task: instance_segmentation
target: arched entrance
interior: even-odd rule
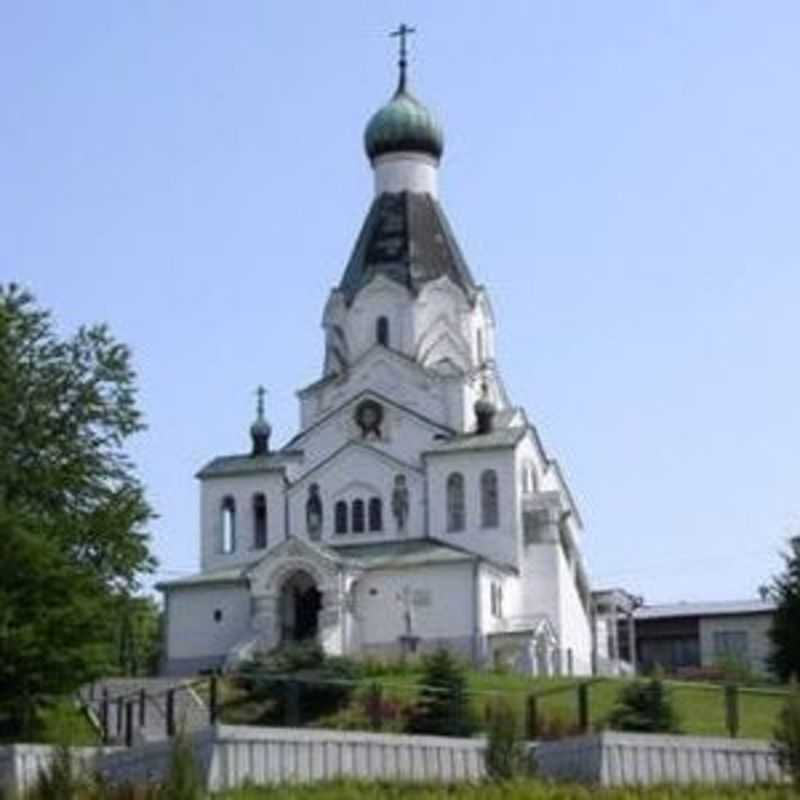
[[[303,570],[293,571],[281,586],[279,599],[281,642],[296,642],[316,638],[319,628],[319,614],[322,603],[322,596],[313,578]]]

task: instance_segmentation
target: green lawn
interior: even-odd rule
[[[531,693],[541,694],[538,701],[539,714],[547,720],[557,717],[562,721],[561,727],[568,729],[577,722],[577,680],[572,678],[532,678],[515,674],[505,674],[482,671],[469,671],[468,676],[469,688],[478,713],[482,716],[485,707],[494,698],[503,697],[514,706],[523,718],[527,695]],[[726,736],[724,691],[720,685],[667,681],[680,717],[683,732],[689,734]],[[782,691],[767,689],[747,689],[740,692],[740,737],[770,739],[777,716],[784,700]],[[373,671],[363,683],[378,682],[384,687],[384,694],[409,702],[413,700],[420,672],[412,667],[388,667]],[[595,727],[602,727],[615,702],[616,696],[624,683],[623,679],[603,679],[591,684],[589,691],[591,720]],[[223,720],[245,724],[257,711],[257,707],[244,704],[223,713]],[[229,688],[222,695],[233,697]]]
[[[219,796],[219,800],[624,800],[787,800],[798,797],[787,787],[726,788],[714,787],[663,787],[652,789],[628,789],[608,790],[570,785],[553,785],[531,780],[505,784],[483,784],[442,786],[428,784],[335,782],[301,786],[283,785],[272,787],[245,789]]]

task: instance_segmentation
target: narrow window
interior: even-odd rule
[[[364,502],[360,499],[355,499],[352,504],[352,531],[355,533],[363,533],[365,529],[365,517]]]
[[[453,473],[448,476],[446,487],[447,517],[447,529],[450,533],[464,530],[465,524],[465,502],[464,479],[462,474],[458,473]]]
[[[374,497],[370,499],[368,507],[368,514],[369,528],[370,532],[379,532],[383,530],[382,517],[382,502],[380,498]]]
[[[476,343],[477,361],[479,365],[483,363],[485,359],[483,333],[482,329],[478,329],[476,332]]]
[[[498,527],[499,521],[498,484],[497,473],[493,470],[485,470],[481,476],[481,506],[482,526],[488,528]]]
[[[267,504],[266,498],[263,493],[256,493],[253,497],[253,516],[254,536],[253,545],[255,549],[263,549],[267,548],[268,527]]]
[[[236,511],[234,497],[226,496],[223,500],[221,506],[221,518],[222,527],[221,548],[223,554],[229,554],[234,552],[236,547]]]
[[[381,315],[376,322],[376,339],[379,344],[388,348],[390,342],[389,331],[389,322],[387,317]]]
[[[318,484],[311,484],[306,505],[306,525],[308,534],[310,539],[315,541],[320,539],[322,534],[323,514],[323,507]]]
[[[348,507],[346,501],[340,499],[335,506],[335,532],[338,534],[346,534],[348,531]]]

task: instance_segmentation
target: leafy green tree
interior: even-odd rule
[[[155,568],[145,529],[152,515],[130,460],[122,448],[128,438],[142,429],[128,348],[115,341],[105,326],[82,327],[69,339],[57,336],[50,314],[37,306],[32,296],[14,285],[0,285],[0,715],[12,715],[18,727],[28,728],[37,703],[48,695],[67,692],[102,673],[113,661],[113,644],[120,598],[136,592],[140,575]]]
[[[447,649],[441,648],[423,660],[423,670],[419,682],[418,702],[409,720],[408,731],[412,733],[422,733],[447,736],[469,736],[476,730],[476,722],[467,692],[467,681],[464,668]]]
[[[790,542],[789,552],[784,554],[785,569],[783,573],[773,578],[772,584],[768,589],[768,594],[776,603],[770,635],[773,647],[769,662],[771,670],[784,682],[793,676],[800,676],[800,537],[794,537]]]
[[[656,676],[647,681],[635,680],[627,684],[620,690],[614,707],[609,717],[611,729],[650,733],[680,733],[680,727],[678,717],[668,688],[660,678]]]

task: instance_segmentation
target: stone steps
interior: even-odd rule
[[[102,731],[104,697],[108,697],[107,724],[107,739],[109,744],[124,743],[126,706],[132,702],[132,725],[134,742],[141,743],[159,741],[167,739],[167,693],[174,689],[174,717],[176,730],[190,733],[206,727],[209,723],[209,712],[203,701],[191,687],[191,682],[183,679],[167,678],[108,678],[83,687],[77,693],[78,699],[98,729]],[[141,720],[142,697],[144,697],[144,725]]]

